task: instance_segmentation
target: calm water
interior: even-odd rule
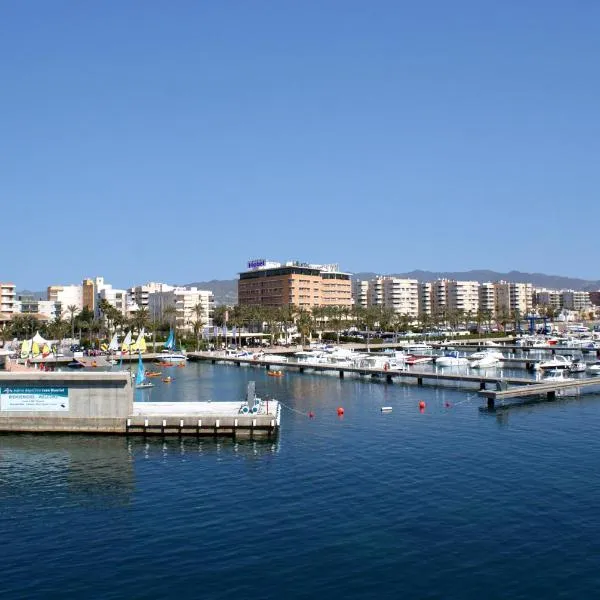
[[[592,395],[557,402],[520,405],[492,414],[478,410],[481,402],[474,394],[452,389],[419,388],[337,377],[288,374],[282,379],[268,378],[262,370],[193,364],[175,371],[175,382],[140,393],[139,400],[241,399],[248,379],[256,379],[258,395],[275,397],[297,411],[284,410],[279,440],[263,443],[203,440],[155,440],[61,436],[0,436],[0,547],[2,551],[1,600],[29,598],[156,598],[273,599],[320,598],[335,594],[338,598],[469,599],[593,598],[600,588],[600,397]],[[380,414],[381,405],[393,406],[392,414]],[[335,415],[338,405],[346,409],[342,420]],[[420,399],[428,403],[424,413],[417,410]],[[312,421],[305,416],[310,409],[317,415]]]

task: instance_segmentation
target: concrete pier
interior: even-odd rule
[[[52,372],[30,371],[28,372],[0,372],[0,431],[100,433],[125,433],[125,420],[132,410],[133,390],[130,375],[126,372]]]
[[[129,371],[106,372],[99,371],[55,372],[29,371],[25,372],[0,372],[0,432],[128,434],[155,435],[199,435],[253,437],[272,437],[279,431],[281,407],[276,400],[261,400],[254,395],[254,385],[249,386],[247,399],[231,402],[179,402],[137,403],[133,401],[133,384]]]

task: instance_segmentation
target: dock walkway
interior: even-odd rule
[[[456,373],[401,369],[391,369],[342,366],[319,363],[301,362],[293,362],[273,357],[268,359],[227,356],[214,353],[195,352],[187,354],[190,360],[228,363],[238,366],[244,364],[269,370],[271,366],[279,368],[293,369],[301,373],[307,370],[323,372],[337,372],[341,379],[347,374],[367,375],[383,377],[388,383],[392,383],[393,378],[415,379],[418,385],[423,385],[426,380],[454,382],[462,382],[477,385],[481,391],[486,389],[488,385],[492,385],[499,389],[503,389],[508,385],[527,385],[536,384],[534,380],[526,378],[516,377],[489,376],[478,374]]]
[[[600,388],[600,378],[583,378],[570,381],[537,382],[532,385],[516,387],[503,390],[481,390],[479,393],[487,399],[487,405],[490,410],[494,410],[496,401],[507,399],[521,398],[539,395],[545,395],[550,400],[554,399],[562,392],[573,391],[577,392],[582,388],[596,387]]]

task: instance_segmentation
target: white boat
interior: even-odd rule
[[[399,362],[395,359],[385,355],[386,354],[367,354],[357,360],[355,364],[358,367],[370,369],[380,369],[385,371],[390,370],[404,369],[404,362]]]
[[[406,347],[406,351],[411,354],[432,352],[433,348],[434,347],[424,342],[415,342],[410,344]]]
[[[569,370],[570,373],[578,373],[585,372],[587,368],[587,364],[582,360],[574,360],[568,370]]]
[[[487,368],[494,367],[498,365],[502,357],[501,353],[494,352],[490,352],[471,362],[470,365],[471,368]]]
[[[536,369],[544,370],[547,369],[569,369],[573,362],[566,357],[561,355],[556,355],[549,359],[536,364]]]
[[[600,363],[594,363],[596,364],[587,365],[587,371],[588,371],[592,374],[596,375],[600,375]]]
[[[541,381],[545,383],[554,383],[574,382],[578,380],[571,377],[566,377],[564,369],[550,369]],[[572,396],[577,395],[581,392],[579,387],[569,387],[571,388],[557,389],[556,392],[556,396]]]
[[[438,357],[435,361],[436,366],[444,367],[451,366],[458,366],[467,365],[469,361],[466,357],[460,357],[458,351],[451,351],[442,356]]]
[[[174,363],[178,363],[187,361],[187,357],[184,353],[176,351],[176,346],[174,334],[173,330],[171,330],[167,340],[164,345],[164,348],[161,352],[159,359],[161,362]]]
[[[468,358],[476,360],[493,356],[500,360],[504,358],[502,352],[495,350],[491,350],[487,350],[479,351],[470,354]]]

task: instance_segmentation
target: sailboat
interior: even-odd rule
[[[135,387],[138,389],[154,387],[153,383],[149,382],[146,376],[145,369],[143,364],[141,352],[139,352],[138,368],[135,383]]]
[[[109,352],[109,357],[108,362],[113,365],[117,364],[117,360],[113,356],[119,351],[118,334],[115,332],[107,348],[108,354]]]
[[[121,349],[122,353],[126,353],[130,352],[130,347],[132,343],[132,336],[131,331],[128,331],[128,332],[122,343]]]
[[[168,338],[164,345],[164,348],[160,356],[160,360],[163,362],[172,363],[181,363],[186,361],[187,359],[186,355],[176,350],[175,336],[173,330],[170,330]]]

